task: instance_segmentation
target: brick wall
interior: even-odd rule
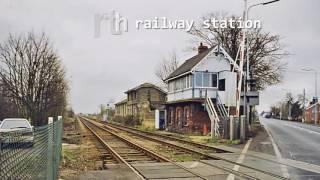
[[[192,132],[198,132],[202,134],[207,135],[207,133],[210,132],[210,119],[207,112],[205,111],[203,106],[199,103],[195,104],[194,103],[191,107],[192,111],[192,125],[190,128]],[[207,132],[205,132],[206,130]]]
[[[315,116],[314,107],[315,106],[311,107],[307,109],[306,108],[305,115],[305,121],[306,123],[310,123],[314,124],[315,123],[314,120]],[[319,123],[320,121],[320,106],[319,104],[317,105],[318,111],[318,118],[317,123]]]
[[[182,132],[193,133],[205,134],[206,135],[209,131],[210,133],[210,119],[207,113],[203,108],[204,107],[200,104],[202,103],[192,102],[188,102],[190,103],[183,103],[179,104],[167,105],[167,111],[168,129],[172,131]],[[170,123],[171,120],[171,125]]]

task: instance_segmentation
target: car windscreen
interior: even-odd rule
[[[30,128],[30,127],[27,121],[25,120],[11,120],[7,121],[3,121],[3,123],[2,123],[0,128],[3,129],[7,129],[22,128]]]

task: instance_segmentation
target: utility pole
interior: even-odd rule
[[[106,116],[104,120],[105,121],[109,121],[109,104],[107,104],[106,111]]]
[[[280,106],[280,120],[282,120],[282,116],[283,104],[284,106],[286,105],[281,103]],[[282,88],[281,90],[285,92],[286,92],[289,90]]]
[[[317,88],[317,72],[315,69],[315,126],[317,124],[318,118],[318,103]]]
[[[244,73],[243,69],[244,65],[245,44],[246,36],[246,28],[243,28],[242,31],[242,38],[240,46],[240,59],[239,70],[240,68],[239,76],[239,80],[237,90],[237,101],[238,99],[236,110],[237,117],[241,118],[240,117],[240,110],[241,94],[243,82]],[[244,23],[246,22],[247,0],[244,0],[244,6],[243,21]],[[245,100],[243,106],[245,107]],[[245,112],[244,115],[246,114]],[[244,98],[246,98],[245,96]],[[245,108],[244,109],[245,111]]]
[[[303,115],[302,119],[302,123],[306,122],[305,121],[305,98],[306,94],[305,91],[305,87],[303,90],[303,112],[302,117]]]
[[[282,102],[280,105],[280,120],[282,120]]]
[[[288,101],[288,120],[290,120],[291,122],[292,118],[292,108],[291,101]]]
[[[238,91],[239,95],[238,96],[239,102],[237,105],[237,110],[236,108],[237,115],[240,119],[240,107],[241,95],[242,78],[244,79],[243,86],[244,84],[243,91],[243,109],[246,123],[250,126],[249,119],[251,114],[250,112],[248,116],[248,109],[252,110],[249,104],[247,104],[247,91],[250,91],[250,88],[248,82],[250,79],[250,70],[249,45],[247,35],[247,28],[243,28],[242,31],[242,38],[240,60],[240,78],[238,86]],[[245,24],[248,21],[249,17],[249,12],[251,8],[256,7],[254,6],[267,5],[281,0],[272,0],[267,2],[254,4],[248,7],[248,0],[244,0],[244,9],[243,20]],[[245,59],[246,57],[246,70],[244,73],[243,68]]]
[[[245,129],[246,131],[245,125],[246,123],[245,122],[247,118],[246,115],[247,114],[246,111],[246,82],[245,84],[246,79],[243,69],[244,65],[245,51],[246,31],[248,29],[244,28],[242,30],[242,38],[240,56],[240,65],[239,63],[240,69],[238,87],[237,89],[238,93],[238,98],[239,102],[237,104],[237,108],[236,110],[237,114],[237,118],[238,116],[240,120],[240,126],[241,142],[242,144],[245,140]],[[243,89],[244,94],[243,99],[243,111],[244,116],[241,116],[240,110],[241,94],[242,88],[242,83],[244,84]],[[244,24],[247,20],[247,0],[244,0],[244,7],[243,18]],[[243,79],[244,77],[244,81],[243,83]]]
[[[248,28],[244,27],[241,33],[242,33],[240,49],[240,60],[239,69],[238,78],[239,76],[237,91],[237,99],[236,112],[236,116],[240,118],[241,113],[240,112],[241,95],[242,89],[242,84],[243,86],[243,105],[244,123],[246,124],[247,121],[249,125],[247,113],[247,92],[246,94],[247,88],[247,81],[250,77],[249,76],[250,72],[249,68],[250,68],[248,44],[248,40],[246,37],[247,29]],[[263,3],[260,3],[252,5],[248,7],[248,0],[244,0],[244,4],[243,21],[245,24],[248,20],[248,13],[251,8],[257,6],[270,4],[278,1],[280,0],[274,0]],[[246,56],[246,66],[247,66],[246,70],[247,74],[243,71],[245,58]],[[239,129],[243,132],[239,132],[245,135],[245,126],[240,126],[244,128]],[[245,53],[247,54],[245,57]]]

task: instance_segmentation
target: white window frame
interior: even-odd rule
[[[194,87],[199,88],[218,88],[219,85],[218,84],[219,79],[218,74],[218,73],[213,72],[209,72],[197,71],[199,72],[195,72],[194,75],[194,79],[195,83]],[[205,74],[209,74],[209,86],[204,86],[204,78]],[[217,86],[212,86],[212,75],[215,74],[216,74],[217,80]],[[196,74],[200,74],[199,73],[201,74],[201,86],[198,86],[197,83]]]

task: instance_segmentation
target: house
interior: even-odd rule
[[[127,99],[125,99],[115,104],[115,116],[118,116],[123,117],[127,116]]]
[[[216,133],[224,134],[224,125],[229,117],[229,115],[236,115],[237,91],[237,80],[238,76],[236,71],[240,68],[237,63],[231,58],[221,46],[209,48],[201,43],[198,49],[198,54],[187,60],[166,78],[166,82],[168,86],[168,90],[166,106],[166,126],[169,130],[183,132],[196,132],[207,135],[211,128],[215,128]],[[211,121],[219,115],[220,119],[215,126]],[[252,105],[258,101],[251,101]],[[249,102],[250,98],[246,101]],[[257,95],[253,93],[255,97]]]
[[[162,117],[164,112],[164,106],[166,99],[166,92],[157,86],[150,83],[144,83],[140,85],[129,90],[125,92],[127,95],[127,99],[115,104],[116,111],[116,115],[121,117],[128,116],[133,116],[142,120],[142,124],[146,127],[158,127],[159,125],[156,126],[156,117]],[[163,123],[164,125],[164,119],[162,119]]]
[[[318,101],[317,103],[313,103],[308,106],[305,111],[305,123],[310,123],[315,124],[315,115],[316,111],[315,112],[316,108],[318,112],[317,117],[317,121],[316,123],[319,124],[320,120],[320,104]]]

